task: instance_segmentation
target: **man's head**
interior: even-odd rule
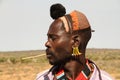
[[[47,57],[49,60],[50,64],[55,65],[61,64],[67,62],[67,60],[69,60],[72,56],[72,51],[73,51],[72,47],[78,47],[80,52],[84,54],[85,52],[86,47],[88,42],[91,37],[91,31],[90,26],[87,19],[84,14],[81,14],[83,13],[77,11],[73,11],[72,13],[67,15],[63,14],[63,16],[59,16],[56,18],[55,19],[52,24],[51,24],[47,34],[48,38],[48,40],[45,45],[47,47],[46,51]],[[57,15],[56,13],[55,17]],[[60,13],[59,11],[59,13],[58,16]]]

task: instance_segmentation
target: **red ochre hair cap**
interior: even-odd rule
[[[88,20],[84,14],[78,11],[75,10],[69,14],[71,18],[71,21],[69,20],[70,19],[66,17],[66,15],[62,17],[59,18],[63,21],[64,25],[65,28],[68,33],[69,30],[69,24],[68,23],[71,22],[72,26],[71,24],[71,26],[73,31],[78,30],[86,29],[86,28],[90,27],[90,25],[88,21]],[[67,18],[67,19],[66,20],[66,18]],[[68,21],[69,21],[69,22],[68,22]]]

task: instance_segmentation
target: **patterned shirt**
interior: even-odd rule
[[[102,70],[99,70],[97,66],[93,63],[92,63],[94,67],[93,73],[91,75],[89,79],[90,80],[114,80],[109,74]],[[54,80],[54,75],[52,73],[53,70],[48,71],[50,70],[46,70],[42,72],[37,75],[36,80]],[[81,80],[83,80],[82,78]],[[65,79],[64,78],[64,80],[65,80]]]

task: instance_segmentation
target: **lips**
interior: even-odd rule
[[[53,55],[53,54],[50,50],[46,49],[46,55],[49,60]]]
[[[53,55],[46,55],[49,60],[52,56]]]

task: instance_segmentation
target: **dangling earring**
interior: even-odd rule
[[[73,47],[73,51],[72,56],[78,56],[82,54],[81,52],[80,54],[78,47]]]

